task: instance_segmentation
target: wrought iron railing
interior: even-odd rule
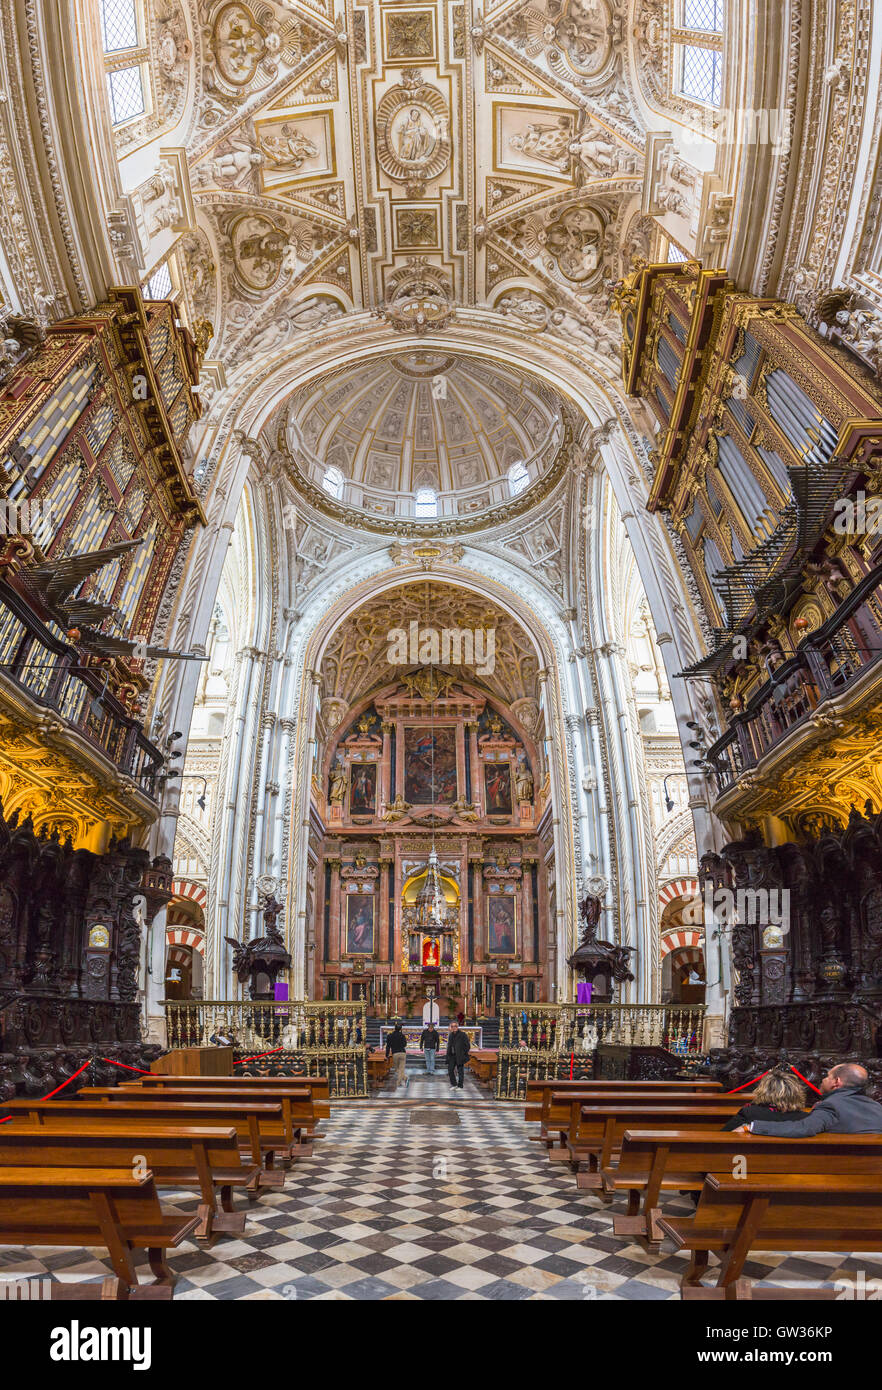
[[[123,705],[108,691],[106,674],[80,663],[76,651],[39,622],[23,600],[5,584],[0,584],[0,676],[14,683],[39,704],[55,711],[66,724],[94,747],[102,752],[120,771],[133,779],[147,795],[156,796],[156,777],[163,765],[162,752],[145,737],[141,722],[129,715]]]
[[[723,793],[796,727],[809,719],[823,701],[839,695],[882,656],[882,565],[867,575],[823,626],[805,637],[791,657],[777,666],[770,679],[758,688],[742,711],[731,717],[728,730],[709,748],[705,756],[713,771],[719,792]]]
[[[209,1046],[223,1038],[231,1037],[234,1047],[234,1068],[237,1075],[304,1075],[328,1078],[331,1096],[359,1097],[368,1095],[366,1027],[366,1004],[362,1002],[167,1000],[165,1004],[168,1047],[172,1048]]]
[[[501,1099],[523,1099],[527,1079],[556,1079],[593,1075],[595,1047],[604,1044],[638,1047],[660,1047],[684,1059],[702,1056],[705,1005],[653,1005],[501,1004],[497,1095]]]

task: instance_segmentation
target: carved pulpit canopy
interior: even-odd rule
[[[582,932],[578,948],[568,959],[567,964],[575,971],[582,971],[586,980],[591,981],[597,974],[605,974],[618,983],[632,981],[635,977],[629,968],[630,958],[636,948],[619,946],[596,937],[602,906],[602,894],[588,892],[580,904],[580,914],[582,921]]]
[[[291,967],[292,959],[284,944],[284,939],[277,925],[278,915],[282,909],[273,894],[266,900],[263,911],[265,934],[243,943],[235,938],[226,935],[225,939],[233,950],[233,968],[240,982],[250,979],[249,992],[252,999],[273,997],[273,986],[282,971]]]

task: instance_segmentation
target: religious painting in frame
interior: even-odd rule
[[[505,815],[512,816],[512,802],[511,772],[509,762],[500,763],[489,762],[484,764],[484,784],[485,812],[486,816]]]
[[[377,763],[353,763],[350,770],[350,786],[349,809],[350,815],[374,815],[376,811],[377,777]]]
[[[457,797],[456,729],[452,727],[408,726],[404,732],[405,800],[412,805],[451,804]]]
[[[513,957],[517,952],[518,903],[514,894],[499,893],[487,895],[487,955],[495,957]]]
[[[354,892],[346,895],[346,955],[372,955],[374,951],[375,899],[373,894]]]

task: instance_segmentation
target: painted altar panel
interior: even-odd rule
[[[484,770],[485,815],[491,816],[501,814],[512,815],[511,769],[508,763],[485,763]]]
[[[498,893],[488,895],[487,904],[487,952],[490,957],[513,956],[517,953],[518,900],[513,893]]]
[[[352,892],[346,895],[346,952],[350,955],[372,955],[374,951],[375,899],[373,894]]]
[[[367,764],[353,764],[351,769],[349,810],[351,815],[373,815],[376,809],[377,766],[374,762]]]
[[[456,731],[455,727],[407,726],[404,731],[404,799],[413,805],[448,804],[457,799],[457,784]],[[434,778],[434,798],[432,792]]]

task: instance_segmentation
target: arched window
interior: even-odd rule
[[[529,476],[528,471],[523,461],[516,461],[509,469],[507,474],[510,494],[516,496],[523,492],[529,484]]]
[[[140,7],[136,0],[101,0],[101,27],[112,124],[116,128],[146,113],[148,84],[145,78],[145,65],[148,59],[148,52]]]
[[[432,519],[438,516],[438,501],[436,493],[430,488],[419,488],[415,496],[415,515],[417,519]]]
[[[325,471],[322,481],[322,489],[335,500],[342,500],[344,485],[344,476],[339,468],[330,465]]]

